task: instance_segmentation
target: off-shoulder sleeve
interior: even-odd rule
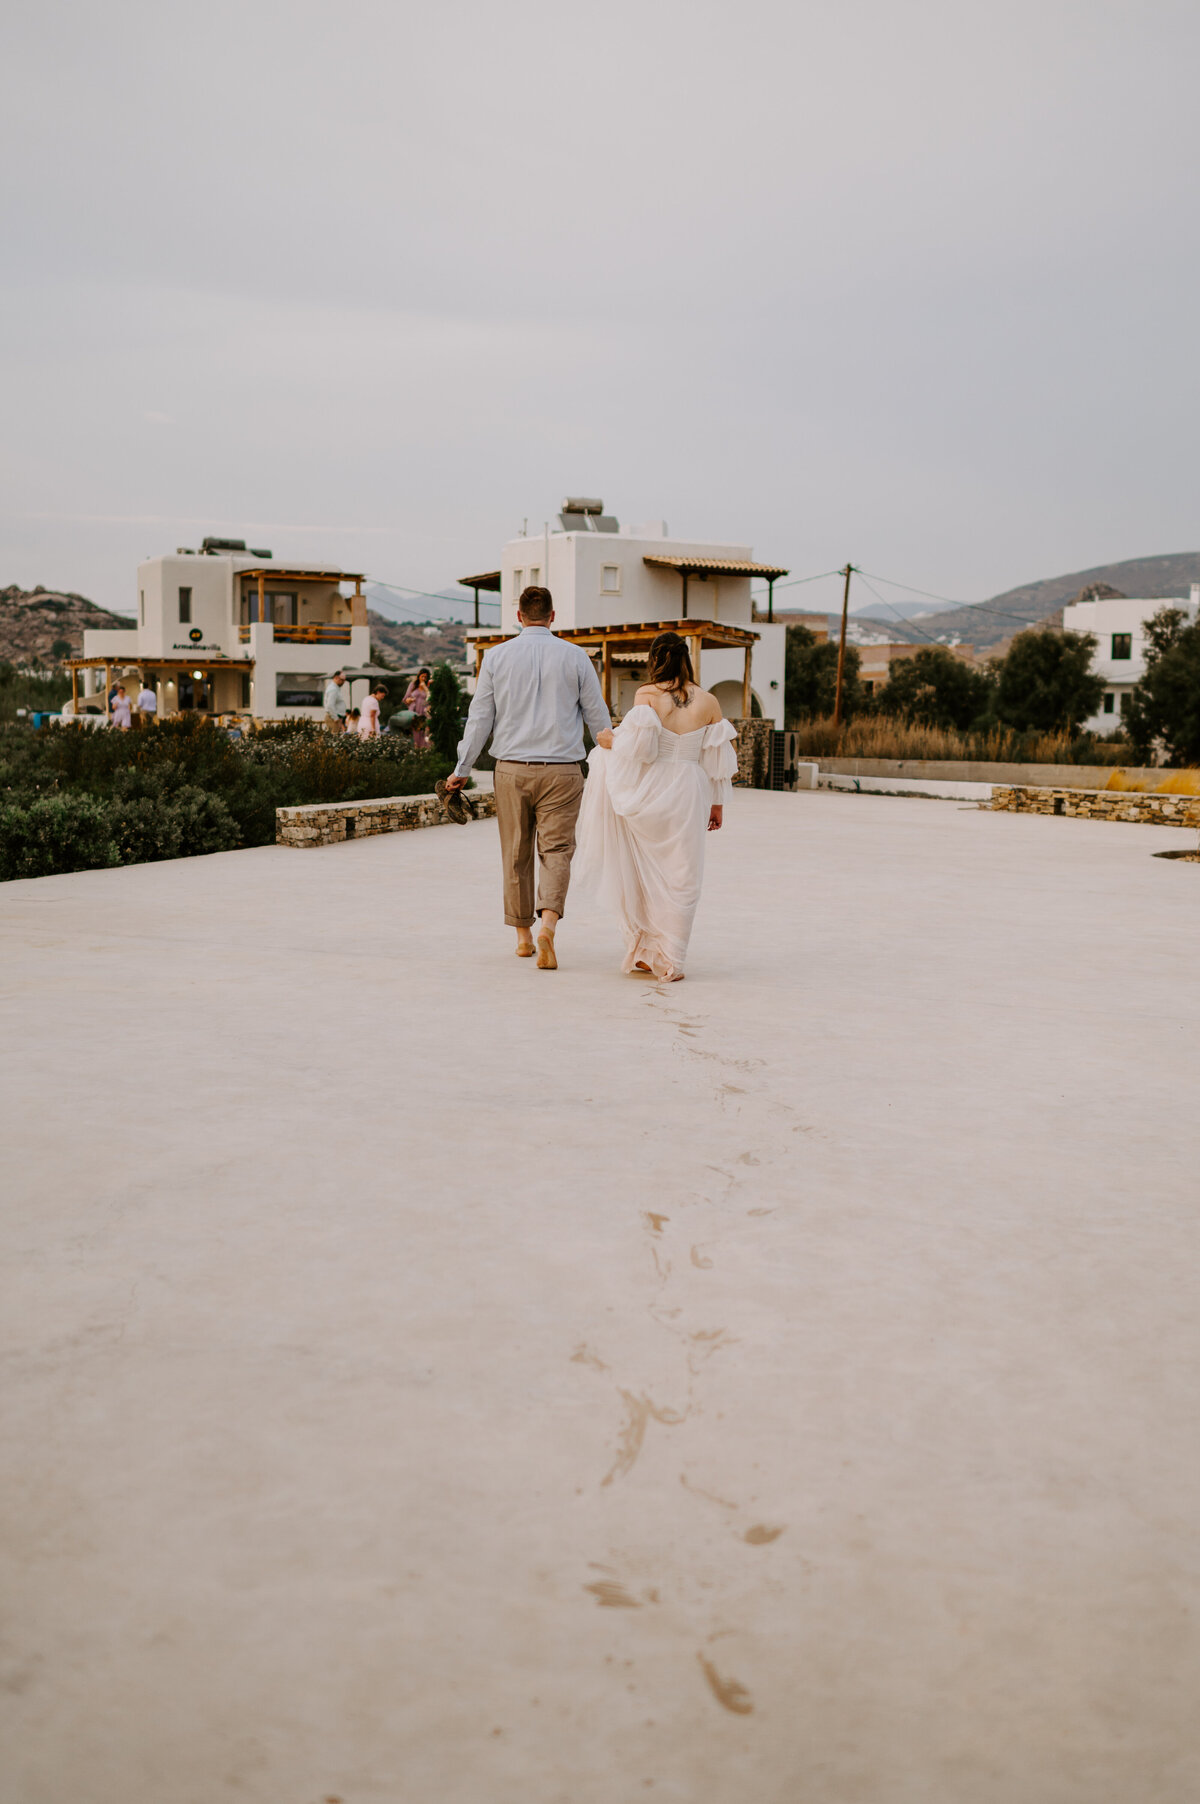
[[[614,731],[613,754],[632,763],[648,764],[657,760],[661,728],[657,714],[648,705],[639,705],[631,709]]]
[[[723,805],[731,799],[732,779],[737,770],[737,756],[733,746],[737,736],[730,722],[723,720],[706,728],[701,745],[701,765],[712,781],[714,805]]]

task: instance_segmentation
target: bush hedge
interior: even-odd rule
[[[406,736],[388,734],[372,740],[332,735],[309,720],[274,723],[240,739],[202,719],[184,718],[129,732],[53,725],[36,731],[22,725],[0,727],[0,880],[191,855],[274,842],[276,808],[308,803],[427,793],[453,764],[434,752],[415,752]]]

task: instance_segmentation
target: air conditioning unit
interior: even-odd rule
[[[766,787],[773,790],[796,790],[799,786],[799,771],[798,736],[794,731],[782,730],[772,730],[769,752],[768,775]]]

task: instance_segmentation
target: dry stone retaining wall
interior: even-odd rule
[[[775,726],[772,720],[763,718],[747,719],[735,719],[731,723],[737,733],[736,750],[738,769],[733,781],[735,786],[767,788],[770,766],[771,736]]]
[[[304,848],[340,843],[349,839],[447,824],[449,817],[436,795],[428,794],[342,803],[329,803],[277,809],[276,844]],[[492,817],[496,811],[493,794],[471,791],[466,798],[475,820]]]
[[[1027,812],[1200,828],[1200,797],[1174,794],[1151,794],[1102,790],[995,785],[990,803],[985,802],[980,805],[997,811]]]

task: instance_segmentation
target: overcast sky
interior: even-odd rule
[[[625,521],[664,517],[679,535],[740,542],[802,576],[846,561],[952,598],[979,599],[1018,582],[1108,560],[1199,546],[1197,324],[1200,10],[1193,0],[788,0],[610,0],[606,6],[429,0],[221,0],[191,8],[150,0],[9,0],[3,32],[4,182],[0,581],[74,588],[118,609],[133,606],[136,560],[218,532],[432,591],[497,561],[502,540],[551,516],[565,492],[597,494]],[[790,591],[793,603],[832,601],[832,582]]]

